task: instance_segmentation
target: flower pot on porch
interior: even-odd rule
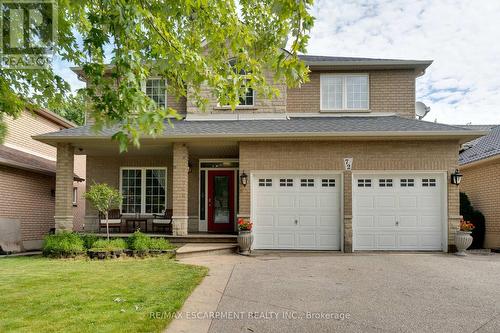
[[[253,235],[251,231],[247,230],[240,230],[237,239],[239,247],[239,253],[244,255],[248,255],[250,252],[253,240]]]
[[[473,241],[473,237],[471,235],[471,231],[457,231],[455,235],[455,244],[457,248],[457,253],[455,253],[456,255],[461,256],[465,256],[466,254],[465,250],[471,245]]]

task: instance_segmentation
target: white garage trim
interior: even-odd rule
[[[340,205],[339,210],[339,222],[340,226],[339,237],[339,243],[340,251],[343,251],[344,247],[344,196],[343,198],[344,180],[343,174],[341,171],[323,170],[257,170],[255,171],[250,171],[250,177],[249,181],[250,187],[250,218],[257,223],[256,218],[256,209],[257,205],[255,193],[257,192],[255,186],[257,178],[266,175],[276,176],[283,175],[309,175],[316,176],[321,175],[330,176],[334,176],[338,179],[338,183],[336,186],[338,189],[339,200],[338,204]]]
[[[446,253],[448,246],[448,175],[447,171],[439,170],[420,171],[406,170],[396,170],[398,171],[390,170],[381,171],[373,170],[358,170],[352,172],[352,188],[353,226],[352,224],[353,232],[353,250],[357,250],[356,238],[357,224],[357,214],[356,210],[357,204],[357,197],[356,192],[359,192],[357,185],[357,179],[361,176],[365,175],[372,178],[380,175],[387,176],[393,175],[396,177],[400,177],[406,175],[410,176],[413,175],[420,177],[427,175],[431,175],[435,178],[438,178],[441,185],[439,189],[441,192],[441,217],[442,221],[441,226],[441,250]]]

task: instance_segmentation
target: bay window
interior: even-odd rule
[[[166,208],[166,168],[121,168],[120,189],[123,197],[121,209],[123,214],[161,214]]]
[[[320,75],[320,88],[321,110],[328,111],[355,110],[368,110],[369,106],[369,82],[367,74],[333,74],[325,73]]]

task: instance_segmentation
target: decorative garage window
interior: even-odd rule
[[[436,179],[422,179],[422,186],[425,187],[436,187]]]
[[[322,187],[335,187],[335,179],[322,179]]]
[[[140,213],[144,214],[163,213],[166,207],[166,168],[123,168],[121,171],[121,191],[123,198],[121,208],[123,214],[132,213]]]
[[[379,187],[393,187],[393,180],[391,179],[379,179]]]
[[[314,179],[301,179],[301,187],[314,187]]]
[[[371,179],[358,179],[358,187],[370,187],[372,186],[372,182]]]
[[[293,179],[286,179],[282,178],[284,179],[280,179],[280,187],[292,187],[293,185]]]
[[[401,179],[400,182],[400,186],[403,187],[414,187],[414,179]]]
[[[272,185],[272,179],[265,179],[261,178],[263,179],[259,179],[259,187],[271,187]]]

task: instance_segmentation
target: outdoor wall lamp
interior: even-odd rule
[[[248,177],[246,173],[243,170],[243,172],[240,176],[240,182],[242,186],[246,187],[248,181]]]
[[[457,168],[451,175],[451,183],[457,185],[457,186],[459,185],[461,181],[463,176],[459,171]]]

